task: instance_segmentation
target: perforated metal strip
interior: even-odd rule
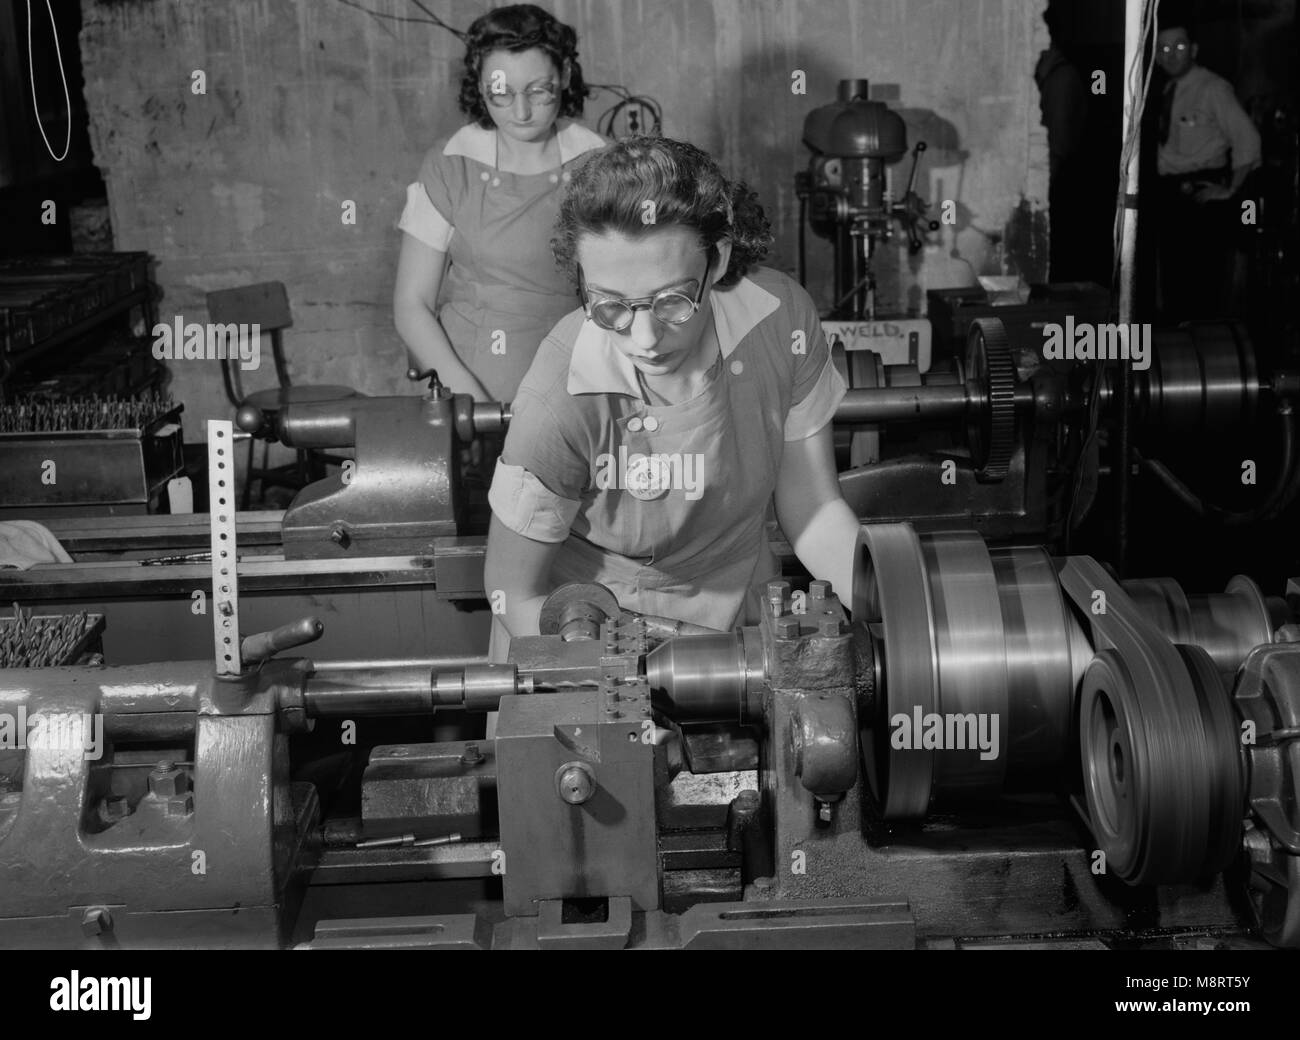
[[[234,479],[233,424],[228,420],[209,420],[208,425],[209,507],[212,572],[212,606],[216,670],[218,674],[237,674],[241,671],[236,538]]]

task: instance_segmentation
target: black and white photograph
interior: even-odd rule
[[[82,1025],[193,1020],[182,994],[199,976],[253,967],[309,994],[393,970],[399,1010],[457,1008],[489,982],[385,951],[867,952],[876,987],[928,1003],[947,975],[1015,989],[1005,1020],[1266,1022],[1289,1004],[1278,959],[1237,955],[1300,950],[1300,197],[1295,0],[162,0],[0,0],[0,965],[26,965],[31,1013]],[[617,959],[580,973],[539,962],[543,1000],[583,991]],[[1079,971],[1045,954],[1092,951],[1069,1005],[1037,987]],[[966,952],[920,971],[893,951]],[[656,1004],[696,988],[671,977],[655,984]],[[726,962],[753,984],[764,959]],[[276,961],[230,961],[217,951],[257,951]],[[830,982],[806,960],[810,996]]]

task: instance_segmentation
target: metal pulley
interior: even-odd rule
[[[1085,557],[1071,557],[1061,569],[1061,584],[1088,619],[1097,655],[1087,670],[1080,693],[1079,736],[1088,821],[1109,873],[1132,885],[1183,883],[1221,872],[1239,847],[1244,800],[1237,722],[1216,664],[1202,647],[1172,643],[1098,563]],[[1100,601],[1104,610],[1089,609]]]
[[[996,795],[1056,776],[1067,762],[1074,689],[1091,653],[1079,627],[1065,607],[1050,559],[1041,548],[989,550],[974,533],[918,534],[907,524],[863,525],[858,540],[853,603],[853,618],[877,631],[881,678],[872,713],[862,719],[861,744],[870,782],[885,819],[923,818],[934,804]]]

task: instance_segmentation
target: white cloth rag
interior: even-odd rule
[[[0,568],[25,570],[42,563],[72,563],[72,559],[48,528],[34,521],[17,520],[13,521],[0,521]]]

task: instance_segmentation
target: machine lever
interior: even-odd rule
[[[428,386],[431,396],[440,396],[443,388],[435,369],[431,368],[421,370],[413,366],[407,370],[407,379],[414,381],[425,379],[429,380]]]
[[[315,617],[305,617],[272,630],[247,637],[241,643],[241,658],[246,666],[266,660],[281,651],[313,642],[321,637],[324,631],[323,621]]]

